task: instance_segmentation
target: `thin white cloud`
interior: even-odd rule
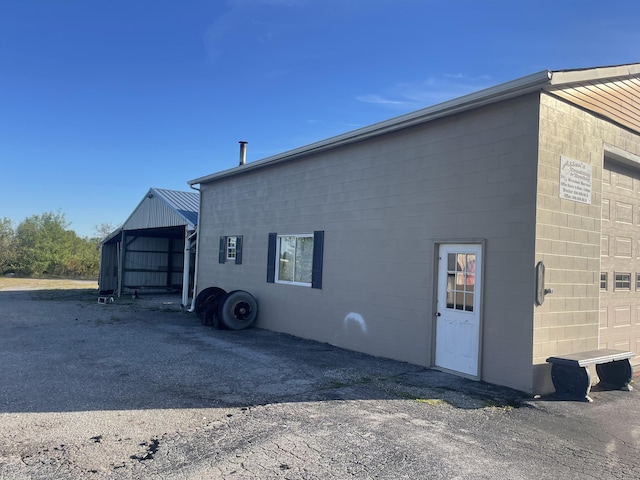
[[[421,82],[411,83],[399,83],[390,87],[379,93],[373,93],[358,95],[356,99],[362,102],[381,105],[394,108],[419,108],[439,103],[471,93],[491,86],[490,77],[485,75],[476,77],[472,77],[459,73],[450,74],[446,73],[438,76],[429,77]]]
[[[362,102],[369,103],[387,105],[391,105],[395,106],[400,105],[402,106],[410,104],[411,102],[399,100],[389,99],[391,98],[385,98],[380,95],[376,94],[368,94],[366,95],[361,95],[356,97],[356,99]]]

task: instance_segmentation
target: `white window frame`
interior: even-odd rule
[[[631,284],[632,278],[630,272],[614,272],[614,291],[631,291]],[[628,276],[628,280],[625,280],[621,277],[625,276],[624,277]],[[628,283],[628,285],[624,285]]]
[[[312,242],[314,239],[314,233],[309,234],[278,234],[276,242],[276,258],[275,279],[275,283],[285,284],[309,287],[312,287],[312,281],[308,282],[301,282],[285,280],[279,278],[280,272],[280,262],[283,261],[280,250],[282,238],[295,238],[297,244],[297,239],[302,238],[311,238]],[[313,247],[311,250],[311,264],[313,269]],[[293,278],[295,278],[295,256],[292,260],[294,264]]]
[[[226,261],[233,261],[235,262],[237,254],[237,236],[227,236],[225,239],[225,257]]]

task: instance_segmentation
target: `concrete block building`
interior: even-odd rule
[[[546,357],[590,349],[617,348],[640,353],[640,63],[578,70],[544,71],[284,153],[188,181],[200,189],[196,291],[212,286],[250,291],[259,302],[258,326],[379,356],[392,358],[534,393],[553,391]]]

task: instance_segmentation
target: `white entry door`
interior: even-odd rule
[[[440,244],[439,249],[437,295],[435,356],[435,366],[477,377],[478,373],[480,333],[482,246],[478,244]]]

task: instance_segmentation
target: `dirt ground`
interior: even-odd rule
[[[123,297],[110,304],[98,304],[95,282],[34,281],[25,286],[16,279],[0,279],[0,479],[345,479],[401,478],[474,479],[640,478],[640,396],[637,391],[592,391],[592,404],[529,398],[520,392],[468,380],[412,365],[350,352],[326,345],[264,330],[222,331],[203,326],[197,317],[182,310],[179,295],[143,295],[138,299]]]

